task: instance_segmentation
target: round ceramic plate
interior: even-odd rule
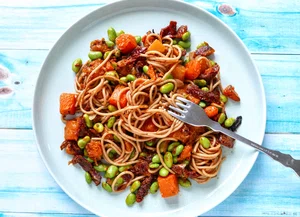
[[[240,103],[229,102],[227,108],[228,115],[235,117],[240,115],[244,118],[238,133],[260,144],[262,143],[265,129],[266,113],[265,97],[261,78],[246,48],[236,34],[223,23],[208,12],[185,3],[171,0],[149,0],[145,1],[135,0],[128,0],[110,4],[100,8],[81,19],[64,33],[51,50],[44,63],[39,76],[35,92],[33,110],[33,124],[39,151],[48,169],[61,188],[75,201],[90,211],[101,216],[128,216],[132,217],[143,216],[196,216],[208,211],[224,200],[240,185],[251,169],[259,153],[237,141],[233,149],[224,148],[226,159],[222,166],[218,177],[203,185],[195,183],[188,189],[181,188],[177,196],[166,199],[161,198],[160,194],[148,195],[141,204],[136,204],[130,208],[126,206],[125,199],[129,191],[116,194],[109,194],[99,186],[86,184],[83,170],[78,166],[68,166],[68,162],[72,158],[59,148],[64,138],[64,125],[61,121],[59,111],[59,97],[62,92],[74,92],[74,74],[71,69],[71,65],[74,59],[81,57],[85,62],[89,49],[89,45],[92,40],[107,36],[106,30],[112,26],[117,30],[121,30],[136,35],[142,35],[153,29],[158,33],[162,27],[168,26],[170,20],[175,20],[180,25],[187,25],[191,33],[192,49],[194,49],[199,42],[206,41],[216,50],[214,58],[221,68],[221,79],[224,86],[230,84],[234,85],[239,94],[241,99]]]

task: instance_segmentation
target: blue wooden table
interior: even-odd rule
[[[44,165],[37,150],[32,130],[31,110],[34,86],[42,63],[47,55],[49,49],[60,36],[70,25],[81,17],[108,2],[104,0],[62,0],[42,1],[0,0],[0,177],[0,217],[22,216],[94,216],[78,205],[63,192],[50,175]],[[265,88],[267,103],[267,122],[266,133],[263,145],[267,147],[291,154],[300,160],[300,0],[254,0],[245,2],[238,0],[185,0],[205,9],[229,25],[243,41],[251,52],[261,74]],[[274,162],[264,155],[260,154],[253,168],[247,178],[229,198],[209,212],[204,216],[300,216],[300,179],[291,171]]]

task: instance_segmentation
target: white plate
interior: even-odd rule
[[[233,150],[225,150],[227,157],[221,168],[219,176],[203,186],[193,183],[192,189],[181,189],[178,196],[167,199],[162,199],[159,193],[155,195],[148,195],[141,204],[136,204],[129,209],[125,204],[125,199],[128,191],[118,194],[109,194],[100,187],[86,184],[83,171],[79,166],[68,166],[68,161],[72,158],[58,149],[63,140],[64,124],[60,121],[59,106],[59,97],[62,92],[74,92],[74,75],[71,69],[72,61],[79,57],[86,60],[89,49],[89,42],[97,38],[106,37],[106,29],[111,26],[118,30],[122,30],[137,35],[143,35],[149,30],[155,29],[157,33],[161,28],[167,26],[170,20],[176,20],[178,25],[187,24],[191,33],[192,48],[202,41],[207,41],[215,50],[215,60],[221,66],[221,76],[223,85],[233,84],[241,97],[241,103],[229,102],[227,108],[229,116],[243,115],[243,122],[238,133],[260,144],[262,143],[265,129],[266,115],[265,97],[261,78],[246,48],[236,34],[223,23],[208,12],[185,3],[171,0],[149,0],[145,1],[135,0],[130,0],[113,3],[100,8],[81,19],[66,31],[51,50],[44,63],[40,73],[36,87],[33,108],[33,125],[40,153],[48,169],[56,181],[67,194],[83,207],[100,216],[128,216],[132,217],[149,216],[197,216],[211,209],[228,197],[240,184],[248,174],[259,153],[237,141]]]

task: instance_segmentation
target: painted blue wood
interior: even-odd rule
[[[300,105],[300,91],[298,87],[300,84],[300,75],[299,71],[300,65],[300,55],[252,55],[262,76],[263,82],[265,88],[267,103],[267,125],[266,132],[273,133],[296,133],[300,131],[300,115],[297,111]],[[0,98],[0,128],[23,128],[32,129],[31,117],[31,113],[33,90],[42,63],[48,51],[44,50],[33,50],[29,52],[22,50],[0,50],[0,65],[4,66],[9,69],[12,78],[5,81],[0,81],[0,86],[8,86],[14,90],[14,95],[4,99]]]
[[[201,7],[207,10],[228,24],[240,37],[251,51],[256,53],[267,52],[294,53],[299,53],[300,44],[298,39],[300,35],[300,23],[296,21],[300,20],[300,13],[294,9],[299,5],[298,0],[285,1],[281,0],[274,4],[272,0],[265,0],[262,8],[258,7],[257,4],[231,0],[223,1],[203,1],[187,0],[185,1]],[[54,4],[49,4],[42,6],[37,6],[31,7],[28,5],[21,4],[21,6],[15,5],[6,6],[3,2],[0,6],[1,13],[0,26],[0,49],[48,49],[69,26],[81,17],[103,5],[103,2],[98,3],[94,1],[86,1],[80,4],[73,4],[70,0],[65,3],[58,6]],[[230,4],[238,13],[234,16],[225,16],[218,12],[217,7],[224,2]],[[280,7],[281,3],[287,7]]]
[[[5,166],[0,167],[0,211],[6,213],[40,213],[45,215],[67,213],[65,214],[84,215],[90,213],[78,205],[63,192],[46,170],[38,153],[33,136],[32,130],[0,130],[0,164]],[[260,154],[257,161],[250,173],[245,180],[231,196],[218,206],[203,216],[273,216],[284,212],[289,213],[293,212],[300,213],[299,178],[289,169],[285,168],[265,155]],[[292,154],[296,158],[300,159],[300,150],[298,146],[300,135],[288,134],[281,135],[267,134],[264,141],[264,146]]]

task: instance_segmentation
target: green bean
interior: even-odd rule
[[[191,187],[191,182],[187,179],[179,178],[178,181],[179,185],[185,188],[187,188]]]
[[[138,181],[134,181],[130,188],[130,190],[132,193],[136,191],[141,185],[141,182],[137,180]]]
[[[149,166],[149,168],[155,169],[159,167],[161,165],[157,163],[150,163]]]
[[[154,142],[152,141],[147,141],[145,142],[147,146],[153,146],[154,144]]]
[[[93,127],[95,131],[96,130],[98,133],[102,133],[104,129],[104,127],[102,123],[96,123],[96,125],[95,123]]]
[[[113,135],[113,138],[115,142],[120,143],[121,142],[119,138],[115,135]]]
[[[117,36],[118,36],[125,33],[123,30],[119,30],[121,31],[117,32]]]
[[[107,123],[107,127],[110,128],[112,128],[116,120],[116,117],[112,116],[113,117],[110,117]]]
[[[114,57],[118,57],[117,58],[121,56],[121,54],[120,50],[116,50],[114,54],[116,56]]]
[[[210,92],[209,91],[208,87],[203,87],[200,89],[206,92]]]
[[[173,155],[176,156],[180,155],[184,148],[185,147],[181,144],[174,149],[176,150],[173,150]]]
[[[87,156],[86,160],[91,163],[95,162],[94,161],[94,160],[88,157]]]
[[[124,183],[124,179],[121,177],[117,179],[115,186],[118,187]]]
[[[149,68],[147,65],[144,65],[143,68],[143,72],[146,73],[148,72]]]
[[[107,178],[113,178],[117,175],[118,171],[118,167],[114,165],[110,165],[107,170],[105,175],[106,175]]]
[[[91,184],[92,180],[91,175],[87,172],[85,172],[85,179],[88,184]]]
[[[173,157],[171,153],[172,152],[166,152],[164,156],[164,161],[167,167],[170,168],[172,167],[173,163]]]
[[[210,140],[207,138],[202,136],[202,138],[201,136],[199,141],[200,143],[203,147],[203,148],[207,149],[210,148],[211,144]]]
[[[107,165],[103,164],[99,164],[96,166],[94,166],[94,169],[99,172],[106,172],[108,167]]]
[[[218,119],[218,123],[223,124],[226,118],[226,117],[225,113],[221,113]]]
[[[175,165],[178,161],[178,160],[177,156],[173,156],[173,163],[175,163]]]
[[[84,114],[83,117],[85,121],[87,127],[90,128],[93,126],[92,120],[89,119],[89,115],[88,114]]]
[[[228,99],[225,95],[221,94],[220,97],[220,101],[224,103],[225,103],[229,100]]]
[[[104,53],[104,57],[102,58],[106,59],[110,53],[112,51],[107,51]]]
[[[186,49],[190,48],[191,44],[191,42],[187,41],[186,42],[182,41],[179,41],[178,44],[179,45],[185,49]]]
[[[198,80],[194,80],[194,82],[197,86],[202,87],[206,86],[207,83],[206,80],[202,79],[196,79]]]
[[[126,202],[127,206],[132,206],[136,201],[136,195],[134,193],[130,193],[126,198]]]
[[[82,66],[82,61],[79,57],[77,60],[76,58],[72,64],[72,70],[76,73],[78,73],[80,69]]]
[[[125,165],[127,166],[123,166],[119,167],[119,172],[123,172],[129,170],[127,169],[131,168],[131,165]]]
[[[117,111],[117,108],[113,105],[108,105],[108,110],[111,112]]]
[[[227,118],[225,121],[224,125],[226,125],[224,126],[228,128],[232,126],[235,121],[235,119],[233,118]]]
[[[165,80],[171,79],[175,78],[171,75],[173,74],[167,74],[167,77],[166,75]]]
[[[102,188],[108,192],[112,192],[112,189],[110,185],[106,182],[102,182]]]
[[[158,182],[156,181],[152,183],[150,187],[150,193],[153,194],[157,192],[159,187]]]
[[[168,176],[169,172],[168,170],[163,167],[163,169],[162,167],[159,171],[159,175],[163,177],[164,177]]]
[[[110,48],[114,47],[115,45],[113,41],[107,40],[109,41],[105,41],[106,45]]]
[[[129,82],[134,81],[136,78],[134,75],[130,74],[129,73],[126,77]]]
[[[84,149],[88,142],[89,144],[90,140],[90,137],[89,136],[85,136],[85,137],[78,140],[77,142],[78,146],[82,149]]]
[[[152,159],[152,162],[155,163],[161,163],[160,159],[158,155],[159,154],[155,154]]]
[[[200,107],[205,108],[206,107],[206,103],[202,101],[200,101],[199,105]]]
[[[186,32],[182,35],[182,39],[183,41],[187,41],[190,37],[190,32],[188,31]]]
[[[115,42],[115,40],[117,36],[117,34],[114,28],[110,27],[107,31],[108,37],[110,41]]]
[[[127,77],[121,77],[120,80],[121,81],[125,83],[129,82],[128,81]]]
[[[174,148],[176,148],[179,144],[180,146],[180,142],[176,141],[178,142],[172,142],[168,147],[168,151],[171,152],[172,152]]]
[[[140,44],[141,40],[141,36],[135,36],[136,43],[139,44]]]
[[[164,84],[164,85],[160,87],[160,92],[164,94],[167,94],[171,92],[174,88],[174,84],[172,83],[168,83]]]
[[[99,59],[101,59],[103,55],[102,52],[98,51],[91,51],[88,53],[88,57],[92,60]]]

